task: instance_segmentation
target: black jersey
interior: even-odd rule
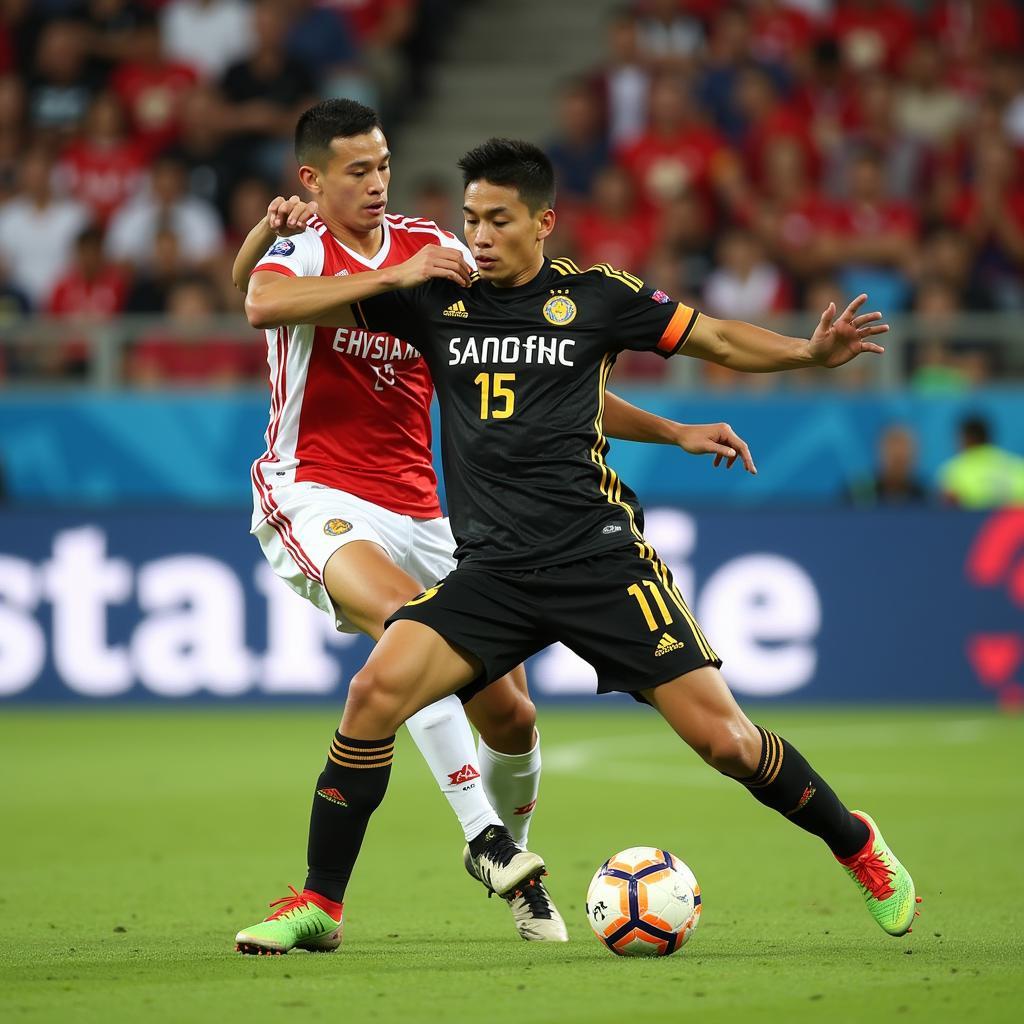
[[[384,293],[354,307],[361,326],[369,330],[387,330],[418,348],[430,368],[441,409],[443,467],[458,561],[496,568],[536,568],[573,561],[639,539],[642,526],[637,498],[604,460],[608,447],[602,428],[605,388],[619,350],[650,350],[669,357],[682,346],[700,314],[626,273],[603,265],[582,272],[568,260],[547,261],[534,279],[518,288],[498,288],[476,277],[468,289],[446,280],[432,280],[417,288]]]

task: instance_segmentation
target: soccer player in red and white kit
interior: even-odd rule
[[[378,273],[413,279],[426,272],[469,284],[471,255],[457,238],[429,221],[385,214],[391,157],[376,113],[350,100],[328,100],[303,113],[296,128],[296,153],[301,183],[316,200],[316,213],[297,198],[276,200],[242,246],[233,269],[236,285],[248,284],[246,308],[251,324],[267,329],[272,393],[266,452],[253,464],[254,511],[252,529],[272,567],[294,590],[334,617],[338,628],[380,638],[388,615],[453,569],[455,542],[439,506],[430,450],[431,378],[417,350],[393,335],[335,326],[349,310],[350,275]],[[530,940],[566,941],[565,925],[542,883],[543,860],[524,849],[539,786],[540,758],[534,709],[521,666],[468,703],[466,711],[481,735],[477,750],[459,698],[451,696],[410,718],[409,729],[462,825],[467,843],[463,859],[469,873],[508,901],[519,935]],[[692,453],[711,453],[729,466],[739,457],[753,471],[747,446],[725,425],[682,426],[645,413],[609,394],[605,425],[609,436],[679,445]],[[320,878],[311,871],[303,891],[281,901],[270,919],[276,922],[312,904],[339,922],[337,933],[314,948],[335,948],[340,941],[340,907],[321,894],[340,879]],[[391,756],[358,750],[336,738],[328,756],[334,764],[378,767]],[[300,936],[285,948],[253,944],[241,932],[237,940],[242,951],[277,952],[304,946]],[[345,797],[320,777],[313,799],[344,804]]]

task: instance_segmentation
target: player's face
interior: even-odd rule
[[[324,167],[317,168],[305,166],[299,170],[303,182],[318,202],[320,211],[330,221],[335,221],[354,233],[369,233],[380,227],[385,215],[390,174],[390,154],[385,136],[376,128],[362,135],[335,138],[331,143],[329,159]]]
[[[476,261],[481,278],[503,287],[517,286],[530,280],[538,271],[543,260],[543,240],[550,234],[554,224],[555,212],[549,209],[532,212],[522,200],[514,187],[496,185],[486,181],[473,181],[466,187],[464,199],[465,234],[466,241]]]

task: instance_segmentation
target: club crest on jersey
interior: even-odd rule
[[[325,534],[329,536],[340,536],[348,532],[352,529],[352,523],[339,518],[331,518],[325,522],[323,529]]]
[[[547,300],[543,307],[543,314],[546,320],[553,325],[562,326],[569,324],[574,320],[577,314],[577,306],[569,296],[556,294]]]
[[[670,296],[665,292],[659,289],[653,292],[651,296],[652,301],[661,304],[666,304],[671,301]]]
[[[293,242],[286,238],[282,238],[275,242],[268,252],[268,256],[287,256],[292,254],[295,250],[295,246]]]

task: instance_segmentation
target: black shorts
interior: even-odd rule
[[[486,686],[553,642],[561,642],[597,669],[599,692],[622,691],[644,700],[638,693],[701,667],[721,664],[675,585],[670,572],[650,545],[636,543],[575,562],[533,570],[517,571],[476,568],[471,564],[455,569],[445,579],[398,610],[387,622],[405,619],[422,623],[482,662],[482,674],[458,694],[465,702]]]

